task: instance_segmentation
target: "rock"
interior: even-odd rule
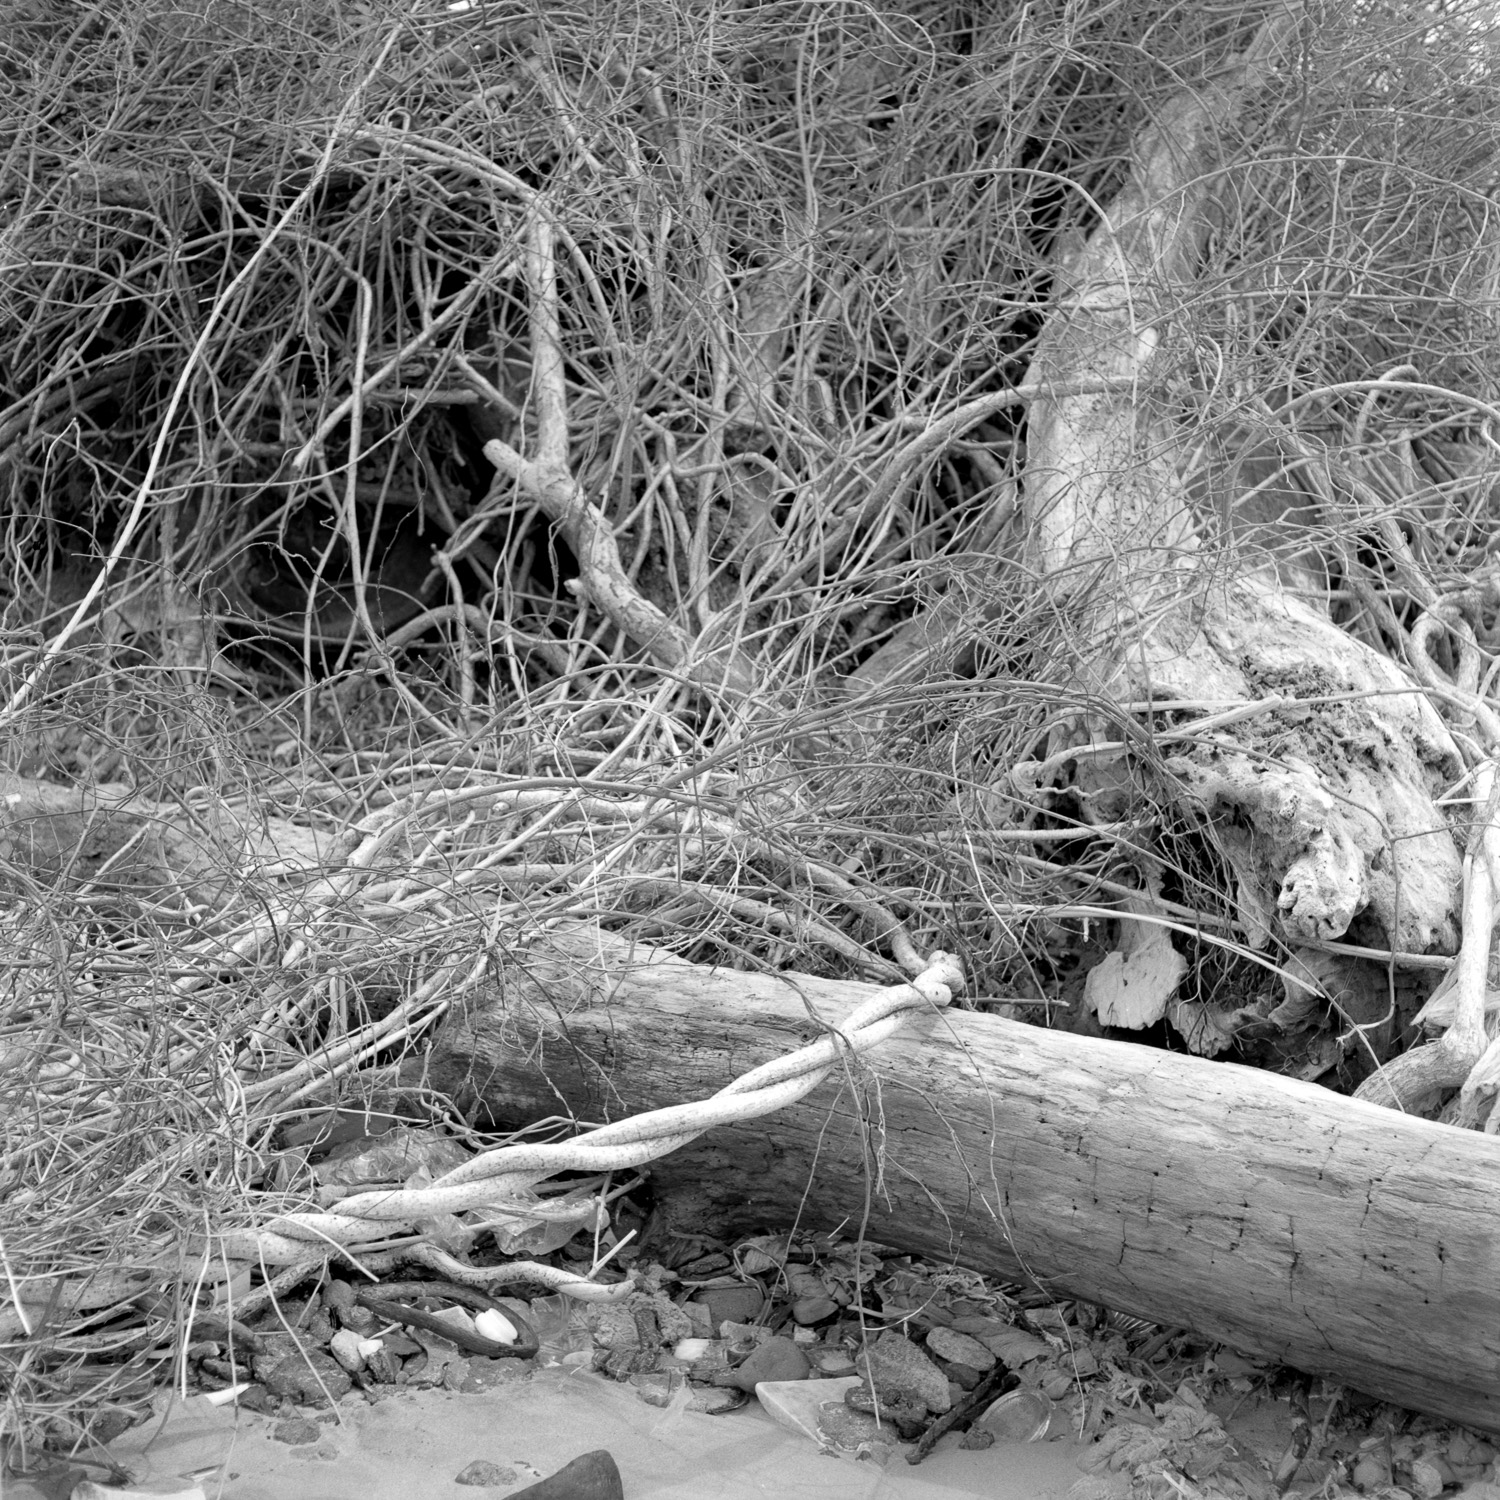
[[[99,1413],[89,1424],[88,1435],[91,1441],[98,1444],[109,1444],[133,1426],[136,1419],[129,1410],[111,1409]]]
[[[981,1373],[990,1370],[996,1362],[995,1354],[976,1339],[964,1333],[948,1328],[938,1327],[929,1332],[925,1341],[928,1348],[939,1357],[951,1363],[962,1365]]]
[[[272,1436],[276,1441],[292,1446],[302,1446],[316,1443],[324,1434],[324,1428],[314,1420],[302,1418],[295,1418],[279,1422],[273,1427]]]
[[[838,1311],[838,1304],[830,1297],[825,1294],[816,1294],[798,1298],[792,1305],[792,1317],[797,1324],[804,1327],[820,1322],[833,1315]]]
[[[893,1429],[903,1439],[911,1440],[919,1436],[928,1423],[928,1409],[920,1399],[912,1397],[895,1398],[883,1396],[879,1398],[860,1382],[851,1386],[845,1393],[845,1404],[853,1411],[867,1416]]]
[[[773,1337],[757,1347],[740,1366],[719,1379],[742,1390],[753,1393],[755,1386],[764,1382],[782,1382],[804,1380],[810,1371],[809,1360],[791,1339]]]
[[[287,1397],[301,1404],[324,1405],[346,1394],[352,1387],[351,1375],[323,1350],[310,1350],[307,1355],[271,1356],[257,1356],[255,1360],[255,1376],[273,1394]],[[263,1370],[263,1362],[271,1366]]]
[[[487,1460],[477,1460],[470,1462],[453,1480],[457,1485],[479,1487],[495,1487],[513,1484],[517,1478],[517,1471],[512,1468],[501,1466]]]
[[[322,1299],[325,1309],[338,1314],[341,1320],[347,1325],[346,1314],[355,1308],[355,1290],[351,1284],[345,1281],[335,1279],[329,1281],[323,1289]]]
[[[521,1490],[513,1491],[507,1500],[624,1500],[623,1484],[615,1461],[607,1450],[599,1449],[581,1455],[550,1476]]]
[[[878,1467],[886,1464],[897,1447],[891,1426],[878,1424],[873,1417],[855,1410],[846,1405],[836,1405],[821,1414],[818,1429],[819,1444],[823,1449],[874,1462]]]
[[[680,1304],[681,1309],[689,1318],[693,1326],[691,1337],[714,1338],[717,1328],[712,1322],[708,1307],[699,1301],[688,1301]]]
[[[1448,1462],[1458,1465],[1485,1465],[1494,1461],[1497,1456],[1496,1449],[1488,1442],[1478,1438],[1464,1428],[1456,1428],[1451,1436],[1447,1450]]]
[[[340,1311],[339,1320],[343,1327],[365,1338],[373,1337],[381,1325],[375,1314],[368,1309],[360,1306],[353,1306]]]
[[[966,1450],[986,1450],[995,1443],[995,1435],[987,1430],[972,1428],[967,1432],[963,1434],[959,1443],[960,1448]]]
[[[1051,1354],[1051,1347],[1043,1338],[1007,1326],[1001,1333],[979,1335],[979,1340],[1002,1362],[1009,1368],[1014,1369],[1033,1359],[1045,1357]]]
[[[900,1334],[887,1330],[859,1356],[858,1366],[882,1397],[891,1400],[920,1402],[926,1411],[939,1414],[950,1409],[952,1402],[947,1379],[920,1348]]]
[[[955,1317],[949,1326],[952,1330],[978,1338],[995,1336],[1008,1332],[1012,1326],[1003,1319],[987,1315],[963,1315]]]
[[[1424,1455],[1414,1459],[1409,1466],[1413,1488],[1421,1500],[1435,1500],[1453,1480],[1453,1472],[1446,1462],[1438,1455]]]
[[[385,1346],[367,1358],[364,1373],[370,1381],[383,1384],[395,1384],[399,1377],[401,1368],[401,1360]]]
[[[332,1336],[329,1345],[329,1351],[335,1359],[344,1369],[352,1374],[364,1367],[367,1352],[360,1346],[368,1346],[376,1341],[364,1339],[348,1328],[343,1328]],[[370,1349],[371,1354],[377,1350]]]
[[[383,1350],[397,1359],[407,1359],[426,1352],[422,1344],[408,1334],[398,1330],[381,1335],[380,1340]]]
[[[707,1309],[711,1329],[718,1330],[723,1322],[748,1323],[758,1315],[764,1305],[765,1298],[760,1286],[739,1285],[701,1290],[694,1299]]]

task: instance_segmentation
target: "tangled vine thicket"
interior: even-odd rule
[[[914,951],[961,951],[975,993],[1040,1017],[1071,995],[1120,903],[1150,897],[1173,930],[1205,1009],[1253,1011],[1288,950],[1250,942],[1214,832],[1174,803],[1165,745],[1194,715],[1154,720],[1084,688],[1078,665],[1111,646],[1038,570],[1025,529],[1026,383],[1035,339],[1067,297],[1075,247],[1107,224],[1139,133],[1167,99],[1208,85],[1263,21],[1261,7],[1172,0],[1143,5],[664,0],[533,6],[521,0],[138,0],[108,8],[24,0],[0,45],[4,190],[0,221],[3,746],[13,815],[5,834],[0,1066],[0,1227],[8,1438],[66,1444],[171,1366],[182,1295],[220,1275],[202,1247],[310,1200],[277,1132],[339,1101],[396,1098],[466,1132],[421,1085],[420,1053],[447,1006],[486,987],[495,956],[554,921],[586,919],[706,961],[900,980]],[[1433,688],[1489,698],[1500,636],[1496,549],[1499,113],[1488,6],[1360,3],[1301,12],[1289,57],[1220,141],[1212,231],[1168,329],[1170,373],[1138,393],[1173,448],[1201,537],[1224,571],[1269,568]],[[1104,818],[1050,761],[1084,723],[1134,756]]]

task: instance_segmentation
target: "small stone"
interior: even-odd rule
[[[351,1374],[363,1368],[365,1361],[365,1356],[360,1346],[369,1342],[361,1338],[358,1334],[347,1328],[343,1328],[332,1336],[329,1345],[329,1351],[341,1366]]]
[[[607,1450],[599,1449],[581,1455],[550,1476],[519,1491],[513,1491],[507,1500],[624,1500],[623,1484],[615,1461]]]
[[[1353,1467],[1351,1479],[1355,1487],[1362,1491],[1371,1491],[1387,1483],[1387,1466],[1383,1460],[1367,1454],[1358,1458]]]
[[[351,1284],[345,1281],[335,1279],[328,1282],[323,1290],[322,1298],[325,1308],[338,1313],[341,1320],[347,1322],[344,1315],[355,1307],[355,1291]]]
[[[1421,1500],[1435,1500],[1454,1479],[1453,1471],[1442,1458],[1435,1455],[1424,1455],[1414,1459],[1409,1466],[1413,1487]]]
[[[725,1383],[733,1385],[747,1392],[753,1392],[755,1385],[764,1382],[795,1381],[805,1379],[811,1368],[807,1358],[799,1347],[790,1339],[773,1337],[757,1347],[743,1363],[725,1377]]]
[[[946,1378],[918,1346],[894,1331],[887,1330],[859,1357],[859,1367],[883,1398],[898,1401],[910,1400],[920,1402],[928,1412],[943,1413],[953,1405]]]
[[[955,1317],[949,1326],[954,1331],[963,1333],[978,1338],[990,1337],[1001,1334],[1009,1330],[1011,1325],[1004,1320],[990,1315],[963,1315]]]
[[[967,1432],[963,1434],[959,1443],[959,1448],[967,1450],[984,1450],[994,1445],[996,1435],[985,1429],[972,1428]]]
[[[866,1387],[862,1384],[852,1386],[845,1392],[844,1403],[848,1408],[894,1428],[902,1439],[910,1440],[919,1436],[928,1423],[928,1409],[921,1400],[909,1397],[896,1399],[883,1397],[879,1399]]]
[[[384,1384],[395,1384],[399,1377],[401,1368],[401,1360],[385,1346],[367,1358],[365,1366],[364,1375],[372,1382]]]
[[[300,1354],[281,1357],[257,1356],[254,1362],[254,1373],[270,1392],[307,1405],[325,1405],[347,1393],[353,1385],[350,1376],[333,1358],[321,1350],[310,1350],[305,1356]],[[263,1362],[270,1362],[270,1368],[262,1369]]]
[[[804,1327],[821,1322],[838,1312],[838,1305],[830,1296],[819,1294],[798,1298],[792,1305],[792,1317],[797,1324]]]
[[[819,1414],[818,1435],[821,1442],[829,1448],[842,1451],[864,1452],[881,1464],[894,1447],[896,1435],[890,1422],[877,1423],[873,1416],[839,1404],[831,1404]]]
[[[455,1478],[454,1482],[459,1485],[477,1487],[497,1487],[515,1483],[518,1476],[515,1469],[501,1466],[487,1460],[476,1460],[469,1463]]]
[[[680,1304],[682,1311],[688,1316],[693,1326],[690,1337],[712,1338],[715,1334],[715,1326],[712,1322],[708,1307],[699,1301],[688,1301]]]
[[[1051,1346],[1043,1339],[1019,1329],[1007,1326],[1000,1333],[979,1335],[980,1341],[1002,1362],[1010,1369],[1016,1369],[1033,1359],[1045,1357],[1051,1354]]]
[[[398,1359],[411,1358],[426,1352],[423,1345],[409,1335],[398,1330],[380,1335],[380,1340],[384,1351]]]
[[[700,1290],[695,1299],[707,1309],[711,1328],[717,1331],[724,1322],[747,1323],[757,1316],[764,1305],[764,1294],[759,1286],[740,1285]]]
[[[1071,1374],[1081,1378],[1096,1374],[1099,1369],[1099,1362],[1097,1357],[1089,1347],[1077,1347],[1071,1357]]]
[[[979,1372],[961,1364],[952,1364],[947,1367],[946,1373],[949,1381],[950,1393],[957,1392],[952,1396],[955,1404],[968,1392],[976,1388],[983,1376]]]
[[[91,1420],[88,1429],[88,1435],[91,1441],[105,1446],[126,1431],[135,1423],[130,1411],[118,1409],[110,1409],[102,1412]]]
[[[275,1440],[290,1446],[302,1446],[317,1443],[325,1433],[320,1424],[310,1419],[298,1418],[280,1421],[273,1427],[272,1435]]]
[[[995,1355],[975,1338],[949,1328],[934,1328],[927,1336],[925,1341],[928,1348],[939,1357],[951,1363],[963,1365],[982,1373],[991,1369],[997,1361]]]

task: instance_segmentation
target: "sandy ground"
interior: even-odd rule
[[[170,1411],[168,1420],[131,1430],[109,1449],[137,1478],[162,1484],[189,1475],[211,1500],[412,1500],[509,1495],[590,1449],[608,1448],[622,1471],[626,1500],[679,1497],[683,1500],[798,1500],[968,1500],[1060,1500],[1078,1477],[1077,1446],[1067,1439],[997,1445],[984,1451],[959,1450],[956,1436],[947,1436],[919,1467],[896,1456],[886,1467],[820,1454],[813,1444],[778,1426],[755,1404],[719,1418],[687,1410],[684,1397],[666,1409],[647,1406],[634,1390],[589,1373],[554,1369],[474,1395],[442,1391],[402,1392],[371,1406],[359,1395],[339,1403],[337,1420],[325,1412],[316,1441],[292,1447],[272,1436],[276,1422],[257,1414],[207,1406],[201,1399]],[[73,1469],[5,1485],[3,1500],[64,1500],[79,1477],[102,1478],[100,1469]],[[454,1478],[476,1459],[514,1471],[514,1482],[479,1488],[457,1485]]]

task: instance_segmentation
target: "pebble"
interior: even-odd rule
[[[345,1314],[355,1307],[355,1291],[351,1284],[345,1281],[335,1279],[329,1281],[323,1289],[323,1301],[325,1308],[338,1312],[342,1321]]]
[[[1013,1370],[1033,1359],[1045,1357],[1051,1354],[1051,1346],[1042,1338],[1011,1327],[1005,1327],[1000,1333],[979,1335],[980,1341],[1002,1362]]]
[[[513,1484],[517,1478],[517,1471],[512,1468],[501,1466],[487,1460],[476,1460],[469,1463],[455,1478],[454,1482],[460,1486],[495,1487]]]
[[[276,1441],[292,1446],[301,1446],[315,1443],[321,1439],[324,1434],[324,1429],[318,1422],[309,1419],[297,1418],[277,1422],[272,1431],[272,1436]]]
[[[996,1355],[975,1338],[951,1328],[938,1327],[931,1330],[925,1340],[928,1348],[941,1358],[955,1364],[959,1364],[981,1373],[990,1370],[996,1363]]]
[[[1410,1472],[1414,1489],[1423,1500],[1435,1500],[1454,1480],[1453,1472],[1443,1459],[1435,1455],[1424,1455],[1413,1460],[1410,1465]]]
[[[838,1310],[838,1304],[828,1295],[810,1295],[797,1299],[792,1305],[792,1318],[798,1325],[807,1326],[818,1323],[835,1314]]]
[[[920,1399],[913,1397],[896,1398],[882,1397],[878,1402],[873,1394],[864,1385],[854,1385],[845,1392],[844,1401],[846,1407],[890,1427],[905,1441],[918,1437],[927,1423],[928,1409]]]
[[[624,1500],[622,1480],[616,1462],[607,1450],[599,1449],[581,1455],[550,1476],[519,1491],[513,1491],[507,1500]]]
[[[365,1361],[365,1354],[360,1346],[373,1341],[362,1339],[356,1332],[344,1327],[331,1338],[329,1345],[329,1351],[341,1366],[352,1374],[363,1368]]]
[[[758,1315],[764,1305],[764,1292],[757,1286],[741,1285],[700,1290],[694,1299],[707,1309],[711,1328],[718,1330],[723,1322],[748,1323]]]
[[[753,1392],[754,1386],[762,1382],[796,1381],[806,1379],[811,1367],[802,1350],[790,1339],[773,1337],[757,1347],[739,1367],[720,1378],[723,1382],[748,1392]]]
[[[920,1402],[928,1412],[943,1413],[953,1405],[947,1379],[919,1347],[898,1333],[887,1329],[859,1358],[859,1367],[883,1397],[896,1401],[910,1400]]]

